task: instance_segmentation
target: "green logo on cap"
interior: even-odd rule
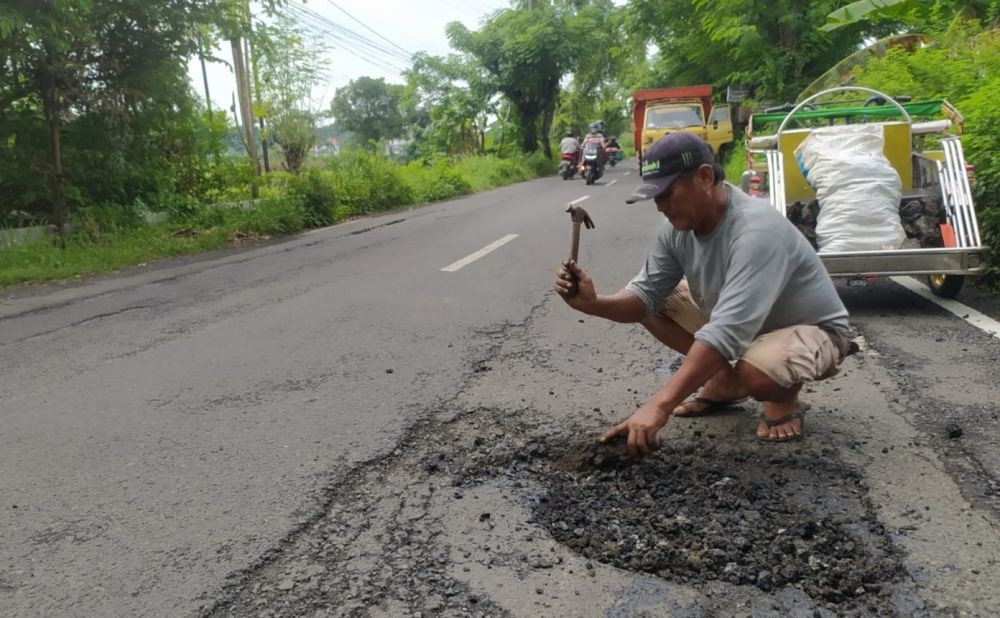
[[[661,168],[659,160],[649,162],[643,165],[641,169],[641,174],[644,175],[655,172],[659,172]]]

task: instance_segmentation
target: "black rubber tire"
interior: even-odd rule
[[[592,168],[588,167],[587,170],[585,180],[587,185],[592,185],[595,180],[595,174]]]
[[[953,299],[957,297],[963,286],[965,281],[965,276],[961,275],[946,275],[940,276],[928,275],[927,280],[928,286],[933,294],[939,297]]]

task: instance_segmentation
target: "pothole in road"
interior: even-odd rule
[[[535,522],[547,529],[556,540],[585,557],[628,570],[648,573],[670,581],[696,585],[712,582],[755,587],[767,593],[786,587],[800,589],[819,607],[838,612],[884,615],[901,612],[899,588],[903,573],[899,557],[866,497],[868,491],[857,471],[819,453],[737,441],[708,443],[699,438],[667,448],[640,462],[629,461],[618,450],[585,446],[570,451],[533,438],[524,429],[511,427],[500,433],[494,424],[490,439],[479,438],[469,453],[472,462],[461,472],[467,482],[497,474],[516,481],[532,480],[546,489],[532,500]]]
[[[333,615],[368,615],[373,606],[386,615],[503,616],[510,612],[456,573],[457,561],[467,560],[480,541],[474,537],[454,546],[442,532],[453,523],[435,514],[463,496],[462,488],[499,483],[528,504],[533,522],[569,549],[589,559],[692,586],[715,604],[760,597],[778,609],[790,594],[814,615],[914,615],[920,604],[907,584],[888,536],[875,519],[862,478],[828,452],[815,452],[806,445],[758,445],[742,437],[709,441],[696,437],[680,438],[641,463],[621,458],[620,451],[595,450],[592,445],[569,449],[564,436],[591,434],[531,421],[539,415],[527,410],[474,409],[440,420],[430,416],[415,425],[393,453],[328,489],[328,501],[318,515],[234,584],[204,614],[216,616],[300,616],[337,610]],[[526,581],[537,566],[520,550],[493,552],[486,565],[510,566]]]

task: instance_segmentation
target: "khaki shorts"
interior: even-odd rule
[[[756,338],[740,359],[763,372],[781,387],[788,388],[805,382],[826,379],[836,374],[843,359],[840,351],[826,332],[815,325],[795,325],[763,334]],[[682,279],[659,313],[677,323],[688,332],[693,334],[707,323],[708,319],[692,297],[686,280]]]

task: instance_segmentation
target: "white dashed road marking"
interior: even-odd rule
[[[611,181],[605,186],[608,186],[609,187],[617,182],[617,179]]]
[[[627,176],[632,172],[629,171],[627,171],[622,175]]]
[[[891,280],[924,298],[931,301],[976,327],[1000,339],[1000,323],[985,315],[955,300],[937,297],[923,284],[909,277],[890,277]]]
[[[473,253],[441,269],[441,271],[448,272],[454,272],[471,263],[481,258],[509,242],[518,237],[518,234],[510,234],[500,239]]]
[[[586,195],[570,202],[569,201],[569,205],[574,205],[580,202],[587,200],[590,196]]]

